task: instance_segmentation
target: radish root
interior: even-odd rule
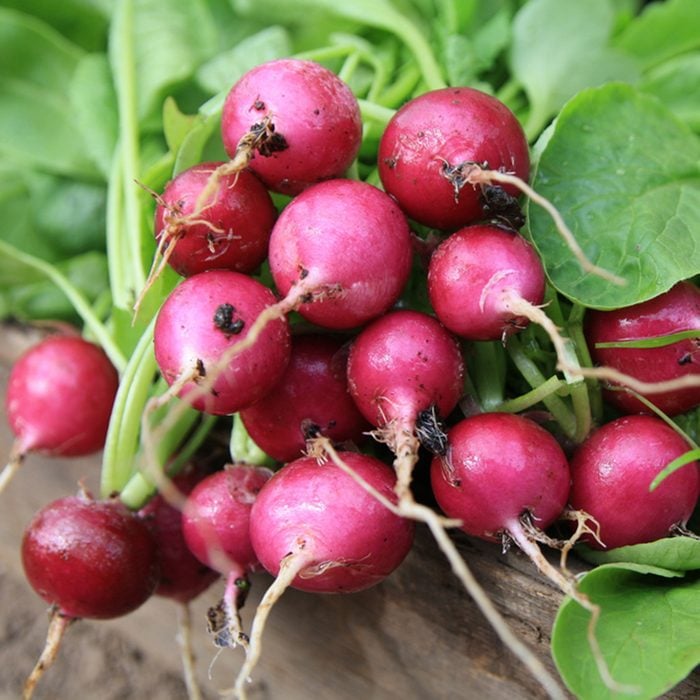
[[[183,676],[189,700],[202,700],[201,692],[196,678],[195,665],[195,659],[193,651],[191,629],[191,619],[190,606],[186,603],[178,605],[178,614],[177,618],[178,632],[176,637],[180,650],[181,658],[183,669]]]
[[[25,459],[26,453],[16,440],[11,449],[7,464],[5,466],[0,474],[0,493],[2,493],[18,471]]]
[[[66,630],[76,619],[62,614],[55,606],[50,613],[50,619],[45,646],[34,668],[24,683],[22,694],[22,700],[30,700],[33,696],[36,686],[44,674],[51,666],[54,662],[58,653],[60,645]]]

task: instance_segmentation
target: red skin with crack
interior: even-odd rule
[[[160,571],[155,541],[144,522],[117,501],[95,501],[82,496],[62,498],[50,503],[35,515],[25,532],[22,544],[22,561],[28,581],[41,598],[51,605],[56,605],[63,615],[74,618],[107,619],[124,615],[136,609],[149,598],[158,583]]]
[[[287,144],[286,148],[266,156],[256,152],[249,167],[272,191],[295,196],[312,183],[343,176],[357,155],[361,143],[362,127],[358,102],[349,87],[330,70],[312,61],[287,58],[261,64],[248,72],[232,87],[225,101],[222,114],[222,138],[227,153],[233,158],[240,139],[257,123],[269,115],[276,133],[283,136]]]
[[[325,328],[344,330],[360,326],[387,311],[398,299],[409,277],[412,259],[412,242],[407,220],[394,201],[377,187],[355,180],[338,179],[314,185],[295,198],[281,213],[273,229],[269,249],[269,263],[276,286],[282,295],[286,295],[303,279],[304,289],[320,291],[327,287],[340,289],[325,297],[300,306],[299,313],[308,320]]]
[[[167,502],[161,494],[157,494],[138,512],[150,530],[157,546],[161,567],[161,577],[154,594],[183,603],[187,603],[195,598],[219,578],[219,574],[202,563],[192,554],[185,541],[182,524],[183,520],[181,510]],[[178,475],[172,482],[186,496],[202,480],[203,474],[194,469]]]
[[[196,368],[199,360],[209,371],[228,348],[245,337],[254,321],[263,310],[276,302],[273,292],[253,278],[233,271],[216,270],[200,273],[186,279],[171,292],[158,313],[154,331],[155,356],[163,376],[170,385],[180,377]],[[213,385],[213,391],[196,399],[193,404],[198,410],[219,415],[231,414],[257,401],[275,386],[281,377],[289,361],[290,341],[286,318],[277,318],[266,325],[254,345],[237,354],[220,374]],[[218,308],[225,303],[234,307],[233,320],[243,320],[242,330],[235,335],[214,325],[214,318]],[[194,381],[189,381],[178,394],[181,398],[194,388]]]
[[[268,191],[251,172],[245,170],[235,174],[222,177],[211,203],[196,216],[198,223],[170,225],[169,236],[174,236],[168,262],[179,274],[186,277],[210,269],[228,269],[246,273],[252,273],[266,258],[268,241],[277,213]],[[158,241],[169,219],[185,217],[193,213],[199,196],[213,171],[223,163],[209,162],[196,165],[182,172],[167,184],[162,195],[163,204],[156,206],[154,231]]]
[[[231,571],[244,572],[254,570],[259,564],[250,540],[249,525],[251,508],[260,490],[271,476],[271,471],[265,468],[240,464],[226,466],[223,470],[215,473],[200,482],[188,496],[183,512],[182,526],[184,538],[188,548],[199,561],[225,575]]]
[[[456,200],[453,186],[443,174],[445,162],[452,168],[468,162],[485,163],[492,170],[502,169],[527,181],[529,174],[529,154],[527,140],[519,123],[511,111],[496,98],[469,87],[450,87],[425,93],[402,106],[388,124],[380,142],[378,154],[379,173],[384,189],[396,199],[409,218],[431,227],[451,231],[484,218],[479,189],[467,184],[462,187]],[[507,193],[518,197],[518,190],[509,185],[503,185]]]
[[[534,305],[542,304],[545,288],[545,275],[540,259],[532,246],[519,234],[492,225],[474,225],[462,229],[451,235],[441,243],[431,257],[428,274],[428,291],[431,304],[441,322],[456,335],[471,340],[498,340],[527,326],[528,320],[514,313],[503,298],[503,292],[508,291]]]
[[[93,453],[103,448],[119,380],[116,370],[102,349],[77,335],[48,337],[26,351],[14,365],[9,376],[6,397],[6,407],[9,424],[17,438],[19,451],[23,453],[34,451],[56,456],[79,456]]]
[[[530,513],[535,526],[543,531],[558,518],[566,506],[570,487],[570,469],[563,450],[551,434],[535,422],[517,415],[502,413],[484,413],[464,419],[448,431],[448,457],[435,456],[431,464],[431,483],[436,500],[446,515],[463,520],[463,529],[466,533],[491,541],[501,541],[502,537],[524,513]]]
[[[598,521],[600,528],[600,539],[608,549],[657,540],[668,535],[671,527],[676,524],[685,525],[697,503],[700,492],[700,476],[697,462],[691,462],[669,476],[653,491],[649,491],[650,484],[667,464],[687,451],[690,446],[669,426],[658,417],[643,415],[621,417],[603,425],[579,446],[571,461],[572,474],[571,507],[585,511]],[[587,536],[585,542],[593,548],[602,549],[601,545]]]
[[[361,331],[352,344],[348,364],[348,379],[351,395],[363,415],[375,426],[382,427],[394,421],[397,431],[402,429],[412,430],[419,412],[434,406],[440,416],[447,416],[455,407],[463,392],[464,365],[459,346],[453,336],[433,316],[410,310],[400,310],[389,313],[373,322]]]
[[[658,348],[596,348],[595,343],[642,339],[696,329],[700,337],[700,290],[690,282],[680,282],[664,293],[650,300],[621,309],[606,311],[588,310],[585,321],[585,335],[594,361],[598,364],[612,367],[645,382],[658,382],[691,375],[700,376],[700,340],[687,339]],[[670,392],[650,393],[644,396],[665,413],[671,416],[686,412],[700,404],[700,385]],[[649,412],[648,408],[628,392],[605,390],[606,401],[626,413]]]
[[[347,384],[347,340],[340,336],[309,333],[293,337],[290,362],[284,375],[273,391],[256,403],[240,412],[240,416],[250,436],[261,449],[276,460],[286,462],[301,457],[306,446],[305,428],[311,425],[316,426],[324,436],[337,443],[348,441],[358,443],[363,440],[363,434],[369,427],[350,396]]]
[[[330,460],[320,464],[314,458],[304,457],[288,464],[276,473],[259,493],[251,512],[250,531],[253,546],[263,567],[275,577],[279,572],[281,562],[289,552],[307,558],[308,563],[294,579],[292,586],[305,591],[328,593],[347,593],[365,589],[380,582],[398,567],[412,546],[414,529],[413,523],[394,514]],[[350,468],[387,498],[395,502],[394,488],[395,477],[392,469],[374,457],[353,452],[339,452],[340,456]]]

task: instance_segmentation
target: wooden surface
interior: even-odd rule
[[[327,700],[384,700],[545,698],[545,694],[516,659],[503,647],[447,565],[428,532],[419,526],[414,550],[391,578],[371,590],[346,596],[320,596],[289,590],[272,612],[264,640],[263,659],[255,671],[250,700],[320,698]],[[69,629],[61,655],[36,692],[37,698],[153,699],[186,697],[179,675],[180,665],[176,640],[176,607],[168,601],[154,598],[133,614],[119,620],[97,623],[83,620]],[[18,697],[19,685],[41,649],[46,622],[45,607],[23,580],[18,552],[22,531],[34,512],[52,499],[74,492],[79,479],[96,485],[100,459],[48,460],[31,455],[0,500],[0,700]],[[514,549],[503,555],[497,547],[457,535],[456,542],[481,583],[513,628],[553,672],[548,646],[551,625],[562,595],[536,573],[528,560]],[[193,629],[200,681],[207,698],[219,697],[216,691],[231,685],[242,660],[241,650],[225,650],[207,671],[216,653],[205,632],[204,613],[223,591],[219,581],[194,603]],[[272,579],[262,573],[253,578],[254,589],[244,611],[244,624],[249,627],[256,602]],[[667,697],[700,698],[700,678],[697,672]],[[5,330],[0,357],[0,380],[6,382],[10,334]],[[0,453],[7,454],[12,438],[3,415],[0,419]]]

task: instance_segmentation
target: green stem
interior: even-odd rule
[[[566,324],[568,336],[574,344],[580,367],[592,367],[593,363],[583,329],[583,319],[585,312],[585,307],[575,303]],[[585,383],[588,394],[589,411],[592,422],[599,423],[603,421],[603,401],[600,383],[596,379],[586,378]]]
[[[230,451],[231,457],[234,462],[241,462],[253,465],[262,466],[273,466],[276,462],[261,449],[257,445],[250,436],[247,431],[243,422],[237,414],[233,418],[233,422],[230,441]]]
[[[499,404],[494,405],[492,409],[494,411],[512,413],[519,413],[546,399],[550,396],[566,388],[566,383],[556,376],[552,376],[546,381],[530,391],[515,398],[503,401]]]
[[[403,104],[412,94],[420,78],[420,69],[414,64],[407,64],[401,71],[397,79],[382,92],[380,97],[376,101],[387,107],[397,107]]]
[[[360,99],[358,100],[363,120],[371,119],[381,123],[381,124],[385,126],[395,114],[396,110],[389,108],[367,100]]]
[[[139,439],[141,417],[152,387],[157,368],[153,348],[153,331],[155,323],[155,318],[143,333],[134,350],[124,372],[114,403],[104,450],[101,477],[101,494],[105,498],[121,491],[134,472]]]
[[[87,327],[101,346],[119,373],[123,372],[126,365],[126,359],[105,326],[101,321],[82,293],[53,265],[41,259],[17,249],[4,241],[0,241],[0,253],[43,274],[53,282],[66,296]]]
[[[504,399],[505,377],[505,359],[502,345],[497,342],[474,342],[472,346],[472,353],[471,364],[473,368],[472,374],[474,386],[481,406],[486,411],[492,410],[494,406],[500,405]]]
[[[510,336],[506,348],[511,359],[516,367],[527,382],[534,389],[545,383],[546,379],[537,366],[524,352],[516,336]],[[574,415],[563,400],[557,395],[551,394],[543,398],[543,403],[567,436],[573,439],[576,433],[576,420]]]
[[[106,242],[109,278],[113,303],[116,308],[127,309],[130,304],[130,297],[124,263],[128,259],[122,235],[122,231],[124,226],[123,219],[122,167],[121,158],[118,150],[113,157],[108,185],[106,211]]]
[[[136,89],[136,70],[133,40],[134,32],[134,0],[122,0],[117,6],[114,20],[110,46],[112,63],[118,100],[119,118],[119,152],[122,164],[122,191],[125,215],[121,232],[127,242],[129,254],[127,261],[129,265],[128,283],[132,295],[144,286],[146,278],[141,249],[141,216],[139,196],[136,182],[139,175],[139,131]]]

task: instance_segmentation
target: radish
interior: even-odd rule
[[[480,164],[491,170],[513,173],[522,180],[528,180],[530,163],[527,140],[519,122],[509,109],[495,97],[469,87],[451,87],[426,92],[403,105],[391,119],[384,132],[379,145],[378,160],[379,175],[386,191],[394,197],[409,217],[424,225],[450,231],[485,218],[484,203],[480,188],[469,185],[462,168],[466,165]],[[510,196],[520,194],[510,183],[501,188]]]
[[[622,309],[608,310],[588,310],[585,319],[585,335],[595,362],[626,374],[634,380],[633,388],[641,384],[639,393],[666,414],[672,416],[689,411],[700,404],[700,333],[700,291],[693,283],[686,281],[678,283],[666,292],[652,299]],[[649,408],[628,391],[604,390],[608,402],[626,413],[649,412]],[[696,331],[695,337],[689,337],[655,347],[614,347],[619,342],[652,339],[685,331]],[[649,393],[644,385],[661,383],[671,382],[671,390]],[[694,378],[695,384],[684,384]]]
[[[431,484],[437,502],[446,515],[462,520],[461,529],[469,534],[489,541],[506,543],[513,541],[529,556],[538,569],[587,610],[592,616],[588,640],[600,674],[607,686],[618,690],[622,687],[612,678],[595,636],[595,626],[601,610],[577,589],[574,577],[550,564],[539,549],[536,540],[558,545],[542,532],[564,514],[571,486],[570,467],[562,448],[549,432],[533,421],[522,416],[505,413],[484,413],[465,418],[447,432],[448,448],[446,454],[435,456],[431,464]],[[571,543],[561,544],[566,552]]]
[[[246,644],[247,640],[241,629],[239,613],[250,585],[247,574],[258,567],[257,557],[251,545],[249,533],[249,521],[251,509],[259,491],[272,474],[268,469],[240,464],[226,466],[223,470],[210,475],[196,485],[185,501],[182,518],[182,530],[187,547],[200,562],[226,576],[226,586],[223,598],[219,605],[209,611],[210,628],[218,646],[234,646],[238,643]]]
[[[332,462],[319,463],[313,457],[304,457],[289,463],[274,475],[260,491],[251,511],[250,536],[255,552],[261,563],[276,579],[266,592],[257,610],[252,627],[249,653],[236,681],[236,693],[243,698],[245,684],[260,655],[263,628],[271,608],[289,585],[307,591],[329,593],[347,593],[362,590],[379,583],[397,568],[412,547],[414,527],[411,522],[392,513]],[[374,457],[352,452],[341,452],[341,459],[363,480],[388,500],[395,501],[393,490],[395,478],[390,468]]]
[[[284,58],[261,64],[249,71],[231,88],[224,103],[221,125],[223,143],[235,169],[239,160],[250,167],[270,190],[295,196],[312,183],[342,176],[352,163],[359,150],[362,133],[361,117],[357,100],[348,86],[330,70],[315,62],[293,58]]]
[[[322,433],[337,443],[351,442],[359,444],[368,425],[353,401],[348,391],[346,370],[348,350],[346,339],[340,336],[315,333],[306,333],[293,336],[290,362],[283,376],[273,391],[239,414],[250,437],[266,454],[281,462],[287,462],[302,456],[308,438]]]
[[[658,417],[645,415],[633,415],[618,418],[603,425],[578,447],[571,461],[572,475],[571,506],[589,514],[599,527],[598,539],[586,537],[586,543],[593,548],[612,548],[652,541],[667,536],[675,525],[684,526],[693,512],[700,495],[700,476],[697,462],[690,462],[668,476],[652,491],[650,486],[655,477],[672,461],[688,451],[688,445],[678,433]]]
[[[267,256],[267,243],[277,212],[268,191],[250,171],[215,176],[223,162],[208,162],[198,164],[180,173],[165,186],[162,196],[152,192],[157,202],[154,218],[154,234],[158,244],[149,275],[134,305],[134,312],[138,311],[146,293],[167,263],[179,274],[186,277],[211,269],[228,269],[246,273],[253,273]],[[200,196],[211,188],[205,207],[200,204]],[[210,188],[211,179],[215,180]]]
[[[281,213],[272,231],[269,249],[269,264],[277,289],[285,296],[285,308],[296,308],[304,318],[325,328],[350,329],[364,324],[385,312],[397,301],[409,277],[412,258],[412,246],[408,223],[399,208],[390,197],[376,187],[360,181],[337,179],[312,186],[294,199]]]
[[[270,391],[281,377],[289,360],[290,342],[286,318],[275,318],[252,338],[248,338],[253,323],[263,311],[276,302],[272,291],[253,278],[234,271],[212,270],[187,278],[169,295],[158,313],[154,330],[154,343],[156,360],[163,376],[177,394],[199,410],[218,415],[231,414],[253,403]]]
[[[48,337],[27,350],[14,364],[9,376],[6,394],[6,408],[9,425],[16,436],[8,464],[0,475],[0,492],[4,489],[28,453],[35,452],[53,456],[69,457],[87,455],[103,448],[119,380],[117,371],[101,348],[77,335],[61,335]]]
[[[418,438],[416,434],[416,426],[420,413],[434,408],[439,416],[445,417],[454,409],[463,392],[464,365],[459,346],[454,338],[434,317],[413,310],[397,310],[379,318],[361,331],[351,346],[348,362],[348,383],[351,395],[364,417],[379,429],[381,439],[389,444],[396,457],[397,493],[401,504],[410,502],[409,490],[412,471],[418,456]]]
[[[22,561],[27,579],[32,587],[53,609],[46,646],[25,684],[23,698],[30,698],[42,674],[55,659],[61,639],[68,625],[77,618],[106,619],[124,615],[136,609],[148,599],[158,584],[160,569],[155,541],[144,522],[117,501],[95,501],[85,494],[61,498],[47,505],[36,514],[25,531],[22,543]]]
[[[428,274],[428,289],[430,302],[438,318],[453,333],[470,340],[501,340],[525,327],[530,319],[541,320],[543,314],[536,309],[544,300],[545,284],[544,269],[534,248],[520,235],[492,225],[476,225],[466,227],[451,235],[440,244],[431,257]]]

